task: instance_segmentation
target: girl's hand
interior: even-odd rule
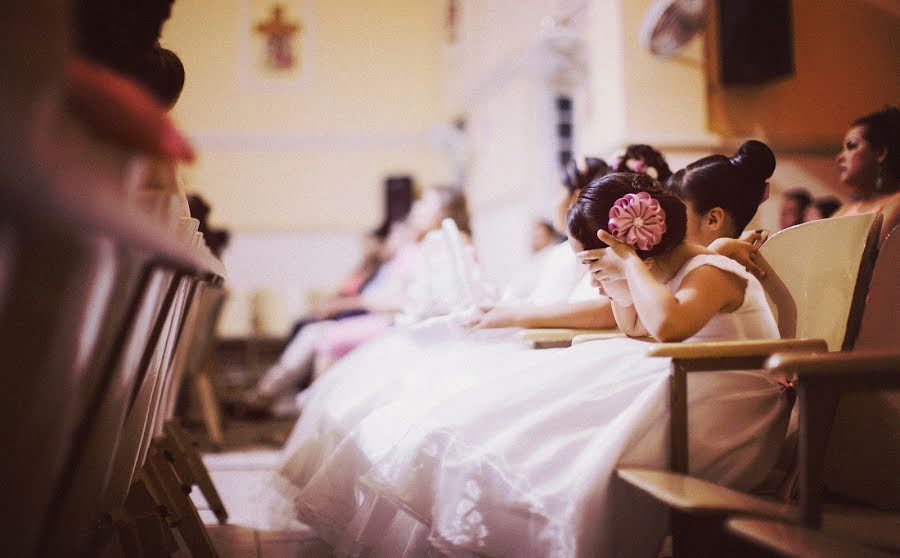
[[[620,306],[633,306],[633,301],[632,296],[626,280],[622,279],[608,280],[600,281],[598,289],[601,294],[607,297],[614,303]]]
[[[625,274],[624,265],[625,261],[632,256],[636,256],[636,252],[629,246],[619,241],[601,229],[598,233],[598,237],[610,246],[606,248],[590,250],[581,252],[577,256],[582,263],[587,265],[594,281],[598,282],[623,279]]]
[[[489,310],[485,311],[480,315],[466,322],[463,326],[473,329],[485,329],[498,328],[517,327],[521,325],[522,321],[521,315],[516,308],[510,307],[495,307]]]
[[[634,249],[630,246],[620,241],[603,229],[598,229],[597,234],[598,239],[605,243],[614,254],[621,259],[624,260],[637,255]]]
[[[734,260],[745,267],[752,274],[761,279],[765,276],[765,272],[755,261],[759,250],[758,243],[753,243],[760,238],[753,236],[747,241],[730,238],[718,238],[709,245],[709,248],[719,254]]]

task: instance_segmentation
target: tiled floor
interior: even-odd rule
[[[284,558],[288,557],[323,558],[332,556],[329,547],[316,538],[315,533],[303,525],[295,524],[289,529],[272,529],[271,509],[267,505],[266,490],[270,490],[267,481],[276,462],[277,450],[255,450],[205,455],[204,460],[229,514],[228,524],[220,526],[199,490],[192,490],[192,496],[208,529],[210,537],[223,558]]]
[[[310,528],[282,517],[276,519],[266,496],[272,489],[268,481],[277,462],[280,447],[286,440],[296,418],[276,417],[265,420],[246,420],[225,414],[223,421],[224,444],[217,453],[201,423],[199,409],[190,406],[183,410],[183,420],[203,454],[203,460],[229,514],[228,523],[220,526],[199,490],[195,488],[191,495],[209,532],[210,537],[222,558],[324,558],[332,556],[330,548],[317,538]],[[240,344],[224,350],[219,356],[222,368],[214,383],[223,409],[236,400],[277,357],[281,349],[281,343],[254,357],[252,366],[246,360],[247,348]]]

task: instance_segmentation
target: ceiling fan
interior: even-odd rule
[[[656,56],[664,58],[670,58],[704,28],[710,12],[710,0],[657,0],[648,10],[642,23],[639,38],[640,44]]]

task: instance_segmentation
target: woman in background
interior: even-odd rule
[[[385,248],[392,256],[357,296],[344,296],[332,302],[321,320],[305,326],[294,336],[277,362],[264,375],[253,389],[245,396],[242,407],[249,414],[264,414],[279,396],[286,394],[308,380],[311,374],[325,367],[360,344],[383,333],[393,321],[393,317],[409,301],[411,284],[422,263],[422,244],[428,233],[439,228],[444,218],[452,218],[461,231],[468,235],[470,230],[466,202],[463,192],[455,187],[438,186],[428,189],[414,205],[405,223],[394,226],[385,243]],[[327,318],[352,309],[365,313],[337,321]],[[442,270],[426,270],[437,274]]]
[[[808,191],[802,188],[794,188],[783,193],[783,197],[780,212],[780,218],[779,223],[780,229],[785,229],[805,222],[806,209],[811,205],[813,200]]]
[[[825,196],[813,200],[811,204],[807,207],[804,218],[805,222],[828,218],[834,215],[841,207],[841,202],[837,197],[831,196]]]
[[[841,150],[836,157],[839,168],[841,182],[853,189],[853,201],[841,207],[834,215],[836,217],[866,213],[881,213],[884,217],[881,235],[881,241],[900,221],[900,146],[900,108],[889,106],[880,111],[863,116],[855,120],[845,135]]]

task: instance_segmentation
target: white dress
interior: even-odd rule
[[[481,354],[454,359],[453,341],[430,348],[432,366],[398,366],[417,345],[394,336],[393,363],[382,350],[382,368],[365,356],[365,348],[349,356],[341,378],[323,378],[297,427],[280,471],[280,488],[300,520],[313,526],[341,555],[420,556],[445,554],[455,556],[655,556],[666,529],[666,512],[659,505],[637,496],[613,477],[619,465],[666,466],[667,458],[669,359],[647,358],[645,343],[627,338],[589,343],[563,350],[512,351],[502,343],[484,344]],[[691,472],[742,489],[758,484],[773,465],[786,426],[787,406],[779,386],[756,371],[700,374],[689,380]],[[722,256],[705,255],[692,258],[668,285],[675,292],[686,273],[700,265],[714,265],[747,280],[744,304],[733,313],[716,315],[692,340],[775,338],[778,332],[759,283],[739,265]],[[355,382],[386,382],[388,389],[363,390],[362,398],[337,391]],[[365,366],[353,367],[354,356]]]

